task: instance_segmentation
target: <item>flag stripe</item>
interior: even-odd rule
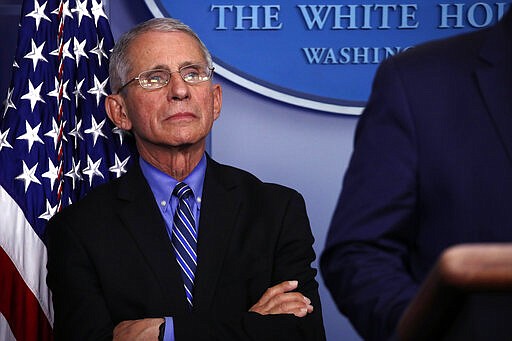
[[[8,256],[21,277],[28,288],[39,302],[44,313],[51,325],[53,322],[53,312],[50,293],[46,285],[41,283],[41,279],[45,280],[47,271],[45,266],[47,257],[46,252],[46,247],[25,218],[23,212],[5,190],[0,186],[0,223],[0,246]],[[34,259],[40,261],[34,263]],[[3,290],[6,287],[0,286]],[[6,312],[2,308],[1,312]]]
[[[16,341],[16,340],[9,325],[4,316],[0,312],[0,340],[7,341]]]
[[[0,286],[3,290],[0,290],[0,310],[9,324],[12,332],[17,340],[35,340],[44,341],[51,340],[51,327],[38,302],[19,274],[15,266],[11,261],[7,254],[0,247],[0,267],[2,270],[0,273]],[[16,305],[11,305],[10,302],[16,302]]]

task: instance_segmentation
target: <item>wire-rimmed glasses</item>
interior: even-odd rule
[[[165,86],[169,83],[172,72],[178,72],[183,80],[184,81],[189,84],[196,84],[210,80],[212,76],[214,68],[204,64],[194,64],[192,65],[186,65],[182,67],[177,71],[172,71],[165,69],[154,69],[141,72],[138,76],[131,79],[119,88],[117,94],[133,81],[137,80],[142,88],[148,90],[153,90],[161,88]]]

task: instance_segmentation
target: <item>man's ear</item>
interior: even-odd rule
[[[220,85],[218,84],[214,84],[213,87],[213,91],[214,103],[213,107],[214,115],[214,120],[216,120],[220,115],[220,113],[222,105],[222,89]]]
[[[126,113],[124,100],[120,94],[116,94],[114,95],[110,95],[106,97],[105,102],[105,107],[107,114],[110,119],[117,127],[122,129],[128,131],[133,127]]]

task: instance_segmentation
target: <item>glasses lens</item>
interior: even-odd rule
[[[211,70],[205,65],[188,65],[181,68],[179,72],[182,78],[185,82],[194,84],[197,83],[207,81],[211,78]]]
[[[155,89],[160,88],[164,86],[169,82],[170,76],[169,71],[163,70],[151,70],[143,72],[139,75],[139,82],[141,86],[146,89]]]

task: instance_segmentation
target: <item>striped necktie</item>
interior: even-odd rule
[[[172,238],[172,243],[178,263],[181,269],[184,286],[188,303],[192,308],[193,289],[196,266],[197,266],[197,255],[196,251],[197,239],[197,231],[195,227],[195,222],[190,205],[186,200],[186,198],[193,195],[191,188],[183,182],[179,182],[172,193],[179,199],[178,206],[175,213],[173,221]]]

